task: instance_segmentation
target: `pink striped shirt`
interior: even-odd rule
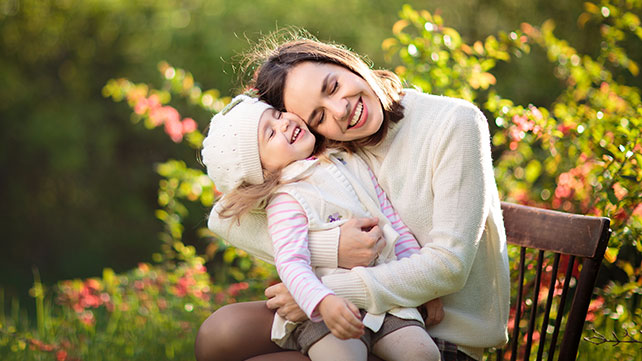
[[[310,319],[314,321],[322,321],[317,307],[323,298],[334,293],[319,280],[312,270],[308,245],[308,219],[302,207],[292,196],[282,193],[275,195],[266,209],[268,224],[268,230],[273,241],[275,264],[280,277],[294,298],[297,303]],[[395,253],[398,259],[410,256],[412,254],[419,252],[420,247],[417,241],[408,228],[402,221],[378,183],[373,173],[369,170],[370,176],[376,190],[381,211],[391,223],[392,226],[400,235],[395,244]]]

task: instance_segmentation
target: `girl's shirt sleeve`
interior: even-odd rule
[[[381,211],[390,222],[394,230],[400,235],[395,244],[395,254],[398,260],[399,259],[407,257],[415,253],[419,253],[421,247],[409,228],[405,225],[396,211],[390,202],[384,190],[380,186],[373,172],[368,168],[368,172],[375,188]]]
[[[234,246],[243,250],[269,263],[274,263],[272,242],[267,231],[267,219],[264,211],[253,211],[243,216],[239,222],[231,218],[220,218],[219,213],[225,197],[214,205],[208,218],[208,228]],[[338,264],[337,260],[340,229],[337,227],[333,229],[312,231],[308,233],[308,238],[312,264],[317,267],[337,268]]]
[[[272,239],[274,250],[274,259],[277,271],[282,281],[286,286],[299,306],[313,322],[321,320],[317,307],[323,298],[333,293],[330,289],[323,285],[314,273],[311,266],[310,252],[308,246],[308,232],[309,228],[306,214],[298,202],[290,195],[281,193],[276,195],[266,208],[269,233]]]

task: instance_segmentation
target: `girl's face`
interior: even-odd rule
[[[299,160],[305,159],[312,155],[316,140],[314,136],[309,130],[303,120],[295,114],[291,113],[283,113],[273,108],[264,111],[260,119],[258,130],[259,150],[260,158],[263,168],[269,171],[276,171],[283,168],[293,162]]]
[[[289,72],[286,79],[284,89],[284,104],[286,109],[301,116],[308,125],[327,138],[338,141],[350,141],[365,138],[377,132],[383,123],[383,110],[380,101],[368,83],[362,78],[344,67],[333,64],[312,62],[307,61],[294,66]]]

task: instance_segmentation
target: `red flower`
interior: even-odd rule
[[[50,352],[54,350],[55,346],[51,344],[47,344],[39,340],[35,339],[30,339],[29,341],[33,347],[39,350],[39,351]]]
[[[249,288],[249,284],[246,282],[241,282],[233,284],[228,288],[228,293],[233,297],[237,295],[241,291]]]
[[[604,298],[600,296],[599,295],[596,299],[592,300],[589,306],[587,313],[586,320],[590,322],[594,321],[595,317],[595,312],[600,310],[602,307],[604,303]]]
[[[59,361],[66,361],[67,357],[67,352],[64,350],[59,350],[56,354],[56,360]]]

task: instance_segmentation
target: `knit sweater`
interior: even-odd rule
[[[321,283],[317,276],[345,273],[349,270],[337,268],[311,267],[307,242],[307,235],[310,230],[320,230],[338,227],[350,218],[377,216],[387,244],[377,259],[377,264],[409,256],[420,251],[416,240],[394,210],[370,169],[361,158],[331,149],[322,159],[308,159],[295,162],[283,170],[282,179],[286,181],[301,179],[281,186],[266,208],[268,225],[275,251],[275,264],[282,280],[300,307],[312,321],[321,321],[317,306],[322,299],[333,292]],[[291,328],[276,314],[271,339],[281,346]],[[394,309],[387,311],[400,318],[423,321],[416,307]],[[368,313],[364,321],[365,326],[377,333],[384,319],[384,313],[376,314]]]
[[[466,101],[405,90],[402,102],[405,108],[404,117],[390,128],[386,138],[378,145],[366,148],[360,153],[372,169],[396,210],[422,246],[420,254],[374,267],[357,267],[340,276],[330,275],[323,278],[323,282],[338,295],[351,300],[356,306],[377,313],[397,306],[413,307],[435,298],[442,297],[445,315],[443,322],[429,328],[430,335],[456,344],[465,352],[479,359],[484,348],[505,344],[507,340],[507,324],[509,308],[509,272],[505,236],[499,198],[493,172],[487,121],[479,109]],[[271,257],[271,244],[267,239],[264,213],[249,214],[241,220],[242,227],[229,226],[231,222],[219,219],[215,206],[208,222],[210,228],[238,247],[267,260]],[[336,227],[337,235],[328,231],[310,234],[309,245],[313,262],[336,265],[337,247],[325,247],[339,234]]]

